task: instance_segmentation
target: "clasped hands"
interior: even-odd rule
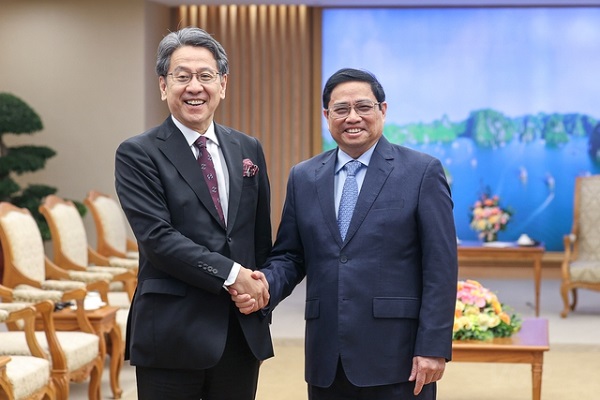
[[[234,284],[227,287],[232,299],[242,314],[249,314],[265,307],[268,303],[270,298],[269,291],[269,286],[265,276],[262,272],[252,270],[242,267]]]

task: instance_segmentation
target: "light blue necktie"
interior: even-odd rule
[[[344,183],[340,202],[338,212],[338,225],[342,239],[344,241],[351,220],[356,202],[359,194],[358,187],[355,175],[358,170],[362,165],[362,163],[356,160],[352,160],[345,164],[343,168],[347,171],[347,176]]]

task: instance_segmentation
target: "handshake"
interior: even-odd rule
[[[269,302],[270,297],[269,292],[269,285],[264,274],[260,271],[255,271],[242,267],[234,284],[227,287],[232,299],[242,314],[249,314],[265,307]]]

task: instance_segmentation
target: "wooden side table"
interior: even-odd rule
[[[533,267],[535,298],[535,316],[538,317],[540,309],[540,293],[541,281],[542,259],[546,248],[541,244],[534,246],[519,246],[515,243],[506,247],[487,247],[480,242],[470,241],[464,241],[457,246],[459,267],[461,262],[468,261],[526,261],[531,263]]]
[[[100,339],[100,349],[101,357],[104,363],[107,352],[107,344],[106,337],[109,337],[110,363],[110,369],[109,374],[111,390],[115,399],[120,399],[122,394],[122,389],[120,388],[119,377],[124,359],[124,352],[121,332],[116,320],[116,314],[119,307],[108,306],[104,306],[95,310],[86,311],[86,315],[96,333]],[[75,331],[79,330],[75,310],[68,307],[58,311],[54,311],[53,316],[54,324],[57,331]],[[36,318],[36,329],[43,329],[41,318]]]
[[[548,320],[540,318],[532,318],[523,320],[521,331],[509,338],[495,338],[489,341],[454,341],[452,346],[453,352],[453,361],[462,362],[516,363],[522,363],[531,364],[532,374],[532,400],[541,400],[541,394],[543,359],[543,353],[549,350]]]

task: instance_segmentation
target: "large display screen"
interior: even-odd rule
[[[499,232],[498,241],[515,241],[523,233],[544,243],[548,251],[563,251],[562,238],[572,227],[574,177],[600,173],[600,128],[595,128],[600,121],[600,7],[519,7],[509,8],[338,8],[323,10],[323,83],[333,73],[343,67],[364,68],[375,74],[385,88],[388,105],[384,134],[390,141],[434,155],[443,163],[452,189],[457,235],[461,240],[478,240],[477,232],[471,229],[471,208],[483,191],[499,197],[501,207],[510,209],[512,216],[504,231]],[[335,147],[323,118],[322,132],[324,150]]]

